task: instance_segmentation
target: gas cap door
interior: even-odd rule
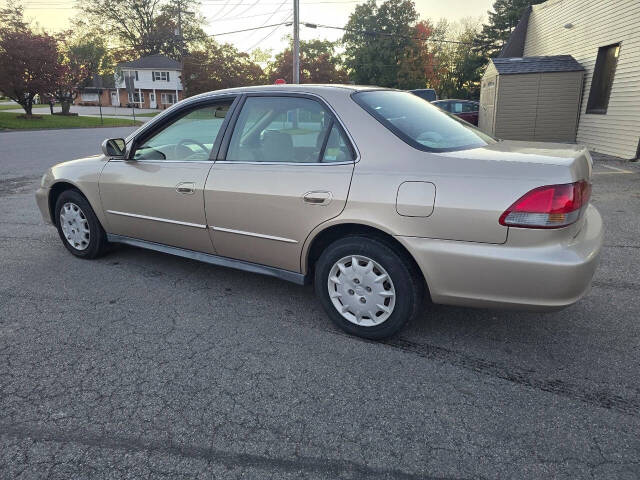
[[[398,188],[396,200],[396,210],[399,215],[411,217],[428,217],[433,213],[435,200],[436,190],[435,184],[430,182],[414,181],[405,181]]]

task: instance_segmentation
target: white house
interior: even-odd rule
[[[183,99],[183,87],[181,81],[181,66],[179,62],[162,55],[152,55],[130,62],[124,62],[117,65],[115,76],[115,89],[110,92],[111,104],[125,106],[133,103],[140,108],[165,108]],[[135,94],[126,91],[125,80],[126,75],[132,77]]]
[[[528,8],[499,57],[528,57],[570,55],[585,69],[583,88],[579,101],[579,114],[576,141],[595,151],[628,159],[640,157],[640,0],[549,0]]]

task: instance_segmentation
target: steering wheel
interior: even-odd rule
[[[427,131],[420,134],[417,138],[418,141],[425,141],[435,143],[440,143],[443,139],[444,137],[440,134],[436,132],[431,131]]]
[[[176,146],[176,151],[180,146],[185,146],[189,144],[193,144],[199,147],[204,152],[208,154],[210,153],[206,146],[203,144],[199,142],[192,139],[182,139]]]

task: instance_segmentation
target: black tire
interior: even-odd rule
[[[71,253],[77,257],[87,259],[94,259],[104,254],[107,250],[108,244],[105,232],[88,201],[77,190],[66,190],[60,194],[56,202],[54,213],[55,220],[59,235],[63,244]],[[88,245],[76,247],[70,243],[67,239],[63,231],[61,217],[62,210],[66,204],[72,204],[77,206],[81,210],[81,214],[86,221],[86,225],[82,224],[85,229],[88,225],[89,233],[89,238]]]
[[[322,253],[315,266],[314,284],[316,293],[323,307],[330,318],[338,327],[351,334],[368,339],[379,340],[393,336],[418,315],[423,304],[426,286],[421,273],[413,261],[403,252],[399,252],[383,240],[354,235],[343,238],[332,243]],[[338,311],[329,294],[329,276],[333,267],[339,260],[353,255],[367,257],[383,268],[391,279],[395,290],[395,305],[388,318],[381,323],[370,326],[358,325],[347,319]]]

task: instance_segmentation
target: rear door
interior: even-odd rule
[[[325,103],[313,95],[273,95],[247,95],[227,130],[219,156],[212,169],[205,186],[205,209],[216,252],[220,255],[293,271],[300,271],[300,254],[305,238],[319,224],[340,214],[345,206],[357,153],[336,117]]]

